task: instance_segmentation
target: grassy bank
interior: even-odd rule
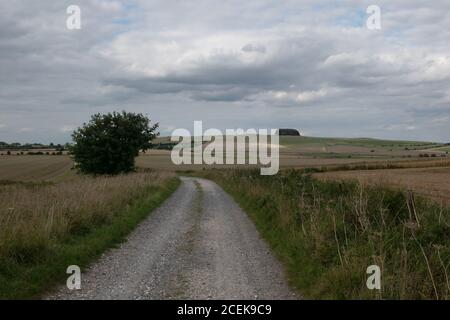
[[[78,177],[69,181],[56,184],[48,183],[16,183],[6,182],[0,185],[0,299],[35,298],[58,282],[67,278],[66,270],[69,265],[79,265],[82,269],[107,249],[121,242],[150,211],[160,205],[178,186],[179,181],[173,174],[143,173],[137,173],[116,177]]]
[[[287,268],[291,283],[307,298],[362,299],[450,299],[449,271],[450,259],[450,210],[407,194],[380,186],[363,186],[350,182],[319,181],[300,171],[286,171],[271,177],[259,176],[259,170],[204,171],[202,175],[219,183],[250,215],[262,235],[269,243]],[[366,268],[374,263],[382,268],[382,290],[369,290],[366,285],[367,277]]]

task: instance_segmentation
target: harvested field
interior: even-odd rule
[[[372,166],[386,166],[393,164],[404,167],[411,167],[446,166],[450,166],[450,158],[421,158],[385,157],[365,156],[361,155],[357,157],[339,153],[318,155],[316,156],[303,154],[299,152],[294,152],[289,149],[280,148],[280,168],[301,168],[312,167],[316,168],[329,167],[357,166],[368,164]],[[212,168],[232,168],[236,165],[220,165],[216,166],[198,165],[183,165],[177,166],[172,163],[170,156],[170,151],[164,150],[149,150],[145,154],[138,157],[137,162],[138,167],[155,169],[160,170],[200,170]]]
[[[382,169],[394,168],[435,167],[450,166],[450,158],[416,158],[408,159],[395,157],[391,158],[365,157],[351,157],[341,154],[329,154],[316,157],[304,155],[292,152],[287,147],[280,150],[280,168],[307,168],[311,167],[328,170]],[[59,181],[73,178],[76,174],[71,169],[73,163],[69,156],[0,156],[0,181],[4,180],[19,181]],[[236,165],[218,166],[196,165],[185,165],[177,166],[172,163],[169,150],[149,150],[145,154],[141,154],[136,161],[136,167],[166,171],[200,170],[207,169],[214,167],[219,168],[232,168]]]
[[[0,159],[0,180],[25,181],[41,180],[52,181],[65,179],[75,174],[70,169],[72,166],[72,160],[67,156],[2,156]]]
[[[313,175],[323,180],[335,179],[346,179],[357,180],[364,184],[386,184],[403,189],[409,189],[420,195],[430,198],[445,204],[450,204],[450,166],[448,167],[414,168],[381,170],[366,170],[342,171],[319,173]]]

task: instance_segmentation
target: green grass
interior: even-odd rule
[[[19,260],[13,257],[0,257],[0,299],[27,299],[38,298],[47,290],[58,283],[63,283],[68,276],[65,271],[69,265],[78,265],[83,269],[100,256],[104,251],[121,243],[132,230],[146,217],[176,190],[180,182],[178,178],[172,178],[159,186],[150,186],[138,197],[125,206],[118,209],[119,213],[106,223],[87,229],[83,232],[70,235],[60,242],[56,242],[51,248],[43,248],[42,252],[30,252],[24,255],[32,258]]]
[[[289,147],[319,147],[342,146],[355,146],[371,148],[386,148],[403,149],[407,147],[411,148],[424,149],[439,147],[443,146],[443,144],[431,142],[418,141],[388,140],[368,138],[343,138],[321,137],[293,136],[280,136],[280,144]],[[167,143],[170,141],[170,137],[160,137],[155,141],[163,143]]]
[[[380,186],[363,187],[352,182],[321,182],[299,171],[287,171],[271,177],[260,176],[257,170],[202,171],[201,175],[217,182],[232,195],[253,220],[261,234],[287,268],[291,284],[306,298],[329,299],[450,299],[448,276],[450,261],[450,209],[440,207],[423,199],[416,198],[414,202],[418,223],[412,207],[408,207],[405,193]],[[367,266],[377,263],[382,269],[382,291],[371,291],[366,288]]]
[[[343,146],[355,146],[373,148],[379,147],[392,148],[403,148],[407,147],[416,148],[426,148],[440,146],[440,144],[429,142],[412,141],[390,140],[385,140],[366,138],[339,138],[317,137],[298,137],[280,136],[280,144],[286,146],[323,146],[325,147],[342,145]]]

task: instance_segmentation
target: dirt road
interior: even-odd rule
[[[64,286],[57,292],[46,298],[53,299],[296,299],[296,295],[287,286],[281,266],[272,255],[264,241],[259,236],[253,224],[235,202],[217,185],[212,181],[194,178],[182,178],[183,182],[177,191],[159,208],[148,217],[130,236],[127,242],[115,249],[109,251],[96,263],[82,273],[81,290],[70,291]]]

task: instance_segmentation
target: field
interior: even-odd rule
[[[408,141],[382,140],[366,138],[332,138],[310,137],[294,137],[284,136],[280,138],[280,145],[289,146],[293,149],[305,152],[333,153],[337,151],[341,152],[350,151],[354,151],[360,154],[373,153],[381,152],[383,154],[390,155],[390,152],[410,151],[409,154],[414,154],[414,151],[427,150],[427,149],[442,146],[442,144],[439,144],[430,142]],[[399,153],[402,155],[406,153]]]
[[[428,162],[432,166],[437,162],[448,157],[444,150],[442,144],[427,142],[381,140],[360,138],[354,139],[305,137],[297,137],[281,136],[280,141],[280,167],[285,168],[300,168],[313,167],[354,165],[364,163],[405,163],[405,166],[428,165],[426,161],[434,160],[434,163]],[[151,150],[138,158],[138,166],[148,168],[170,170],[201,170],[218,166],[187,165],[175,166],[170,162],[170,150]],[[170,139],[166,137],[159,138],[155,143],[168,143]],[[219,166],[226,169],[234,166]]]
[[[450,146],[446,145],[447,146],[432,148],[427,151],[436,152],[434,151],[438,152],[445,153],[447,154],[450,153]]]
[[[57,281],[65,279],[67,266],[74,264],[83,267],[96,258],[106,249],[117,244],[144,218],[176,189],[179,180],[171,173],[135,173],[126,176],[110,177],[85,177],[77,176],[61,182],[0,182],[0,299],[11,298],[34,298]],[[44,159],[31,158],[37,160],[40,168]],[[45,177],[50,177],[47,171]],[[60,178],[58,173],[54,178]]]
[[[398,141],[367,139],[347,139],[303,137],[290,137],[282,136],[280,140],[280,167],[284,169],[295,168],[299,169],[314,168],[327,173],[317,175],[323,178],[336,178],[357,179],[368,182],[383,181],[392,186],[412,189],[420,194],[431,197],[437,200],[448,200],[450,192],[448,169],[450,165],[450,159],[445,152],[447,146],[430,142]],[[76,175],[71,168],[73,164],[68,155],[54,156],[2,155],[0,159],[0,181],[49,181],[56,182],[74,179]],[[204,165],[185,165],[177,166],[172,163],[169,150],[149,150],[137,158],[137,166],[141,168],[173,172],[177,171],[204,170],[212,167]],[[168,143],[168,137],[158,138],[157,143]],[[211,166],[218,168],[234,168],[234,164],[226,166]]]
[[[418,194],[435,200],[439,203],[450,205],[450,167],[432,167],[430,168],[418,168],[400,169],[378,170],[363,170],[339,171],[320,173],[315,174],[314,176],[324,180],[334,180],[338,179],[355,180],[364,184],[381,184],[393,186],[402,189],[412,190]]]
[[[222,185],[252,217],[262,233],[288,268],[291,282],[310,298],[449,298],[447,271],[450,263],[448,249],[450,189],[450,160],[443,145],[421,142],[386,141],[369,139],[339,139],[296,137],[280,137],[280,163],[282,170],[276,177],[262,177],[254,170],[227,170],[236,166],[220,166],[220,170],[212,170],[206,165],[173,165],[168,150],[150,150],[137,157],[138,172],[128,176],[116,177],[81,177],[71,170],[73,163],[69,155],[0,155],[0,298],[36,297],[47,287],[49,282],[64,278],[63,268],[76,259],[78,264],[86,265],[107,248],[117,243],[153,208],[160,204],[177,186],[176,171],[209,178]],[[370,295],[360,285],[364,266],[374,263],[382,265],[387,285],[379,296]],[[407,189],[414,191],[414,200],[408,199]]]
[[[70,170],[73,164],[69,156],[25,156],[15,155],[13,156],[0,156],[0,180],[23,181],[27,181],[52,180],[52,181],[64,179],[75,174]]]

